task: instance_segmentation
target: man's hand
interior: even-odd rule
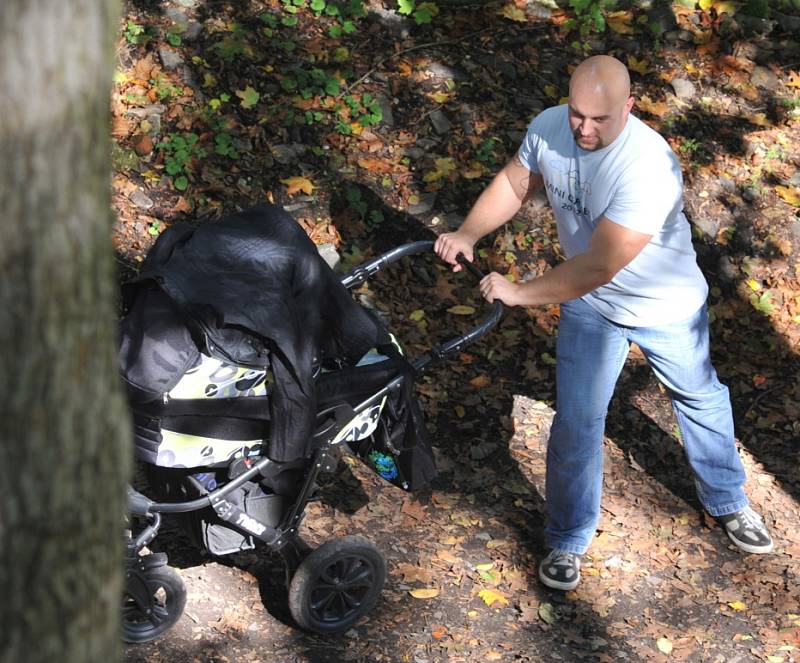
[[[434,247],[435,252],[448,264],[454,265],[453,270],[455,272],[462,270],[462,265],[456,261],[456,257],[459,253],[463,253],[466,259],[473,262],[473,250],[474,242],[463,234],[457,231],[452,233],[446,233],[439,236],[436,241]]]
[[[507,306],[515,306],[520,303],[519,292],[521,286],[509,281],[503,276],[496,272],[492,272],[483,278],[480,283],[480,290],[482,295],[490,304],[496,300],[500,300]]]

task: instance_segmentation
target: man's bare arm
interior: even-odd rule
[[[652,236],[631,230],[604,217],[598,224],[593,234],[586,252],[568,259],[540,277],[529,282],[518,284],[511,283],[500,274],[492,273],[481,282],[481,291],[490,302],[498,298],[508,305],[524,305],[528,306],[559,303],[580,297],[609,282],[623,268],[632,261],[651,240]]]
[[[490,184],[481,194],[458,231],[441,235],[436,241],[435,250],[447,263],[456,264],[455,258],[459,252],[463,252],[468,259],[472,260],[472,246],[483,237],[501,226],[515,215],[523,204],[543,183],[541,176],[533,174],[523,164],[517,153],[495,177]],[[460,265],[456,265],[455,271],[460,270]]]

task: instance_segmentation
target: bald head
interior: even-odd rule
[[[570,82],[570,94],[575,90],[584,88],[590,92],[625,102],[630,95],[630,80],[627,68],[618,59],[605,55],[598,55],[589,58],[580,63],[573,73]]]
[[[570,125],[579,147],[588,150],[597,150],[611,143],[623,131],[634,100],[630,96],[630,78],[626,67],[617,59],[603,54],[586,59],[575,69],[570,80],[569,99],[569,115]]]

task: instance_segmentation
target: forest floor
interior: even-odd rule
[[[288,209],[318,244],[331,244],[347,267],[402,243],[456,228],[493,173],[514,154],[532,116],[565,96],[571,68],[589,53],[613,53],[631,68],[636,114],[665,136],[681,160],[697,254],[711,287],[712,355],[720,377],[730,387],[749,496],[772,530],[776,545],[772,555],[743,555],[699,507],[669,401],[635,347],[626,365],[608,416],[603,516],[576,591],[565,593],[545,589],[536,579],[537,562],[546,554],[542,542],[545,443],[553,412],[556,307],[508,311],[498,329],[416,383],[436,451],[439,475],[430,490],[406,495],[344,454],[303,521],[303,534],[313,545],[346,533],[368,537],[386,555],[389,576],[375,612],[342,636],[308,635],[291,624],[280,562],[261,552],[211,560],[176,539],[165,543],[189,590],[186,612],[175,628],[154,643],[126,647],[126,662],[515,661],[800,661],[800,86],[797,12],[761,20],[739,15],[731,2],[628,8],[611,15],[606,30],[581,40],[564,13],[521,0],[444,6],[429,24],[397,13],[395,2],[373,2],[367,17],[313,13],[334,3],[273,0],[226,2],[128,0],[120,34],[113,100],[115,243],[123,275],[133,273],[158,234],[176,220],[202,222],[270,198]],[[382,271],[357,294],[391,316],[393,329],[412,357],[475,323],[485,309],[468,276],[454,276],[430,255]],[[480,266],[523,278],[548,270],[560,257],[550,209],[535,201],[481,246]]]

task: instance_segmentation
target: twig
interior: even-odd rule
[[[392,54],[381,60],[362,76],[351,84],[347,86],[343,92],[336,99],[341,98],[371,75],[383,65],[391,59],[409,52],[426,48],[435,47],[458,43],[471,38],[488,31],[498,29],[496,28],[484,28],[484,29],[471,33],[460,38],[422,44],[403,49]]]
[[[781,385],[767,390],[762,392],[754,399],[745,412],[742,417],[744,420],[747,416],[760,401],[766,396],[771,393],[782,389],[784,385]]]

